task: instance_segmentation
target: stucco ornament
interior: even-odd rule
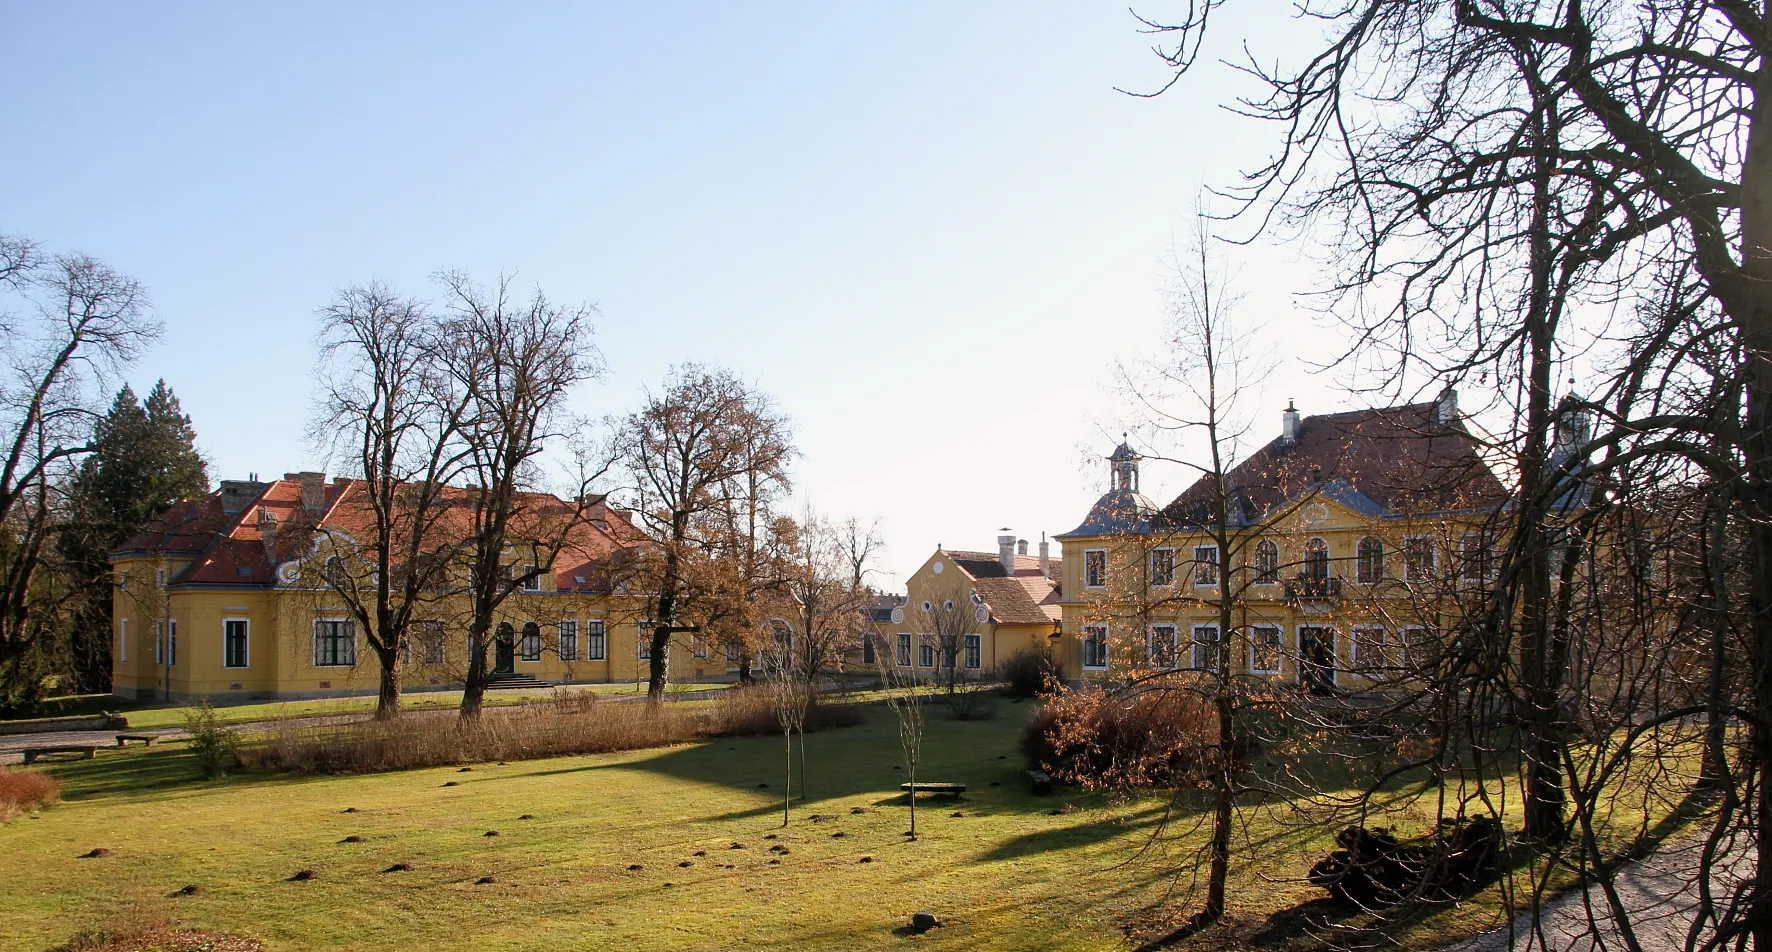
[[[1311,528],[1325,524],[1329,518],[1329,509],[1321,503],[1311,503],[1301,508],[1296,519],[1297,525],[1301,528]]]
[[[941,574],[944,570],[944,563],[940,561],[932,563],[931,569],[934,574]]]
[[[291,584],[299,580],[301,573],[301,565],[297,562],[291,561],[283,564],[278,570],[278,577],[282,583]]]

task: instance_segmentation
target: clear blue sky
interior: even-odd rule
[[[491,279],[504,269],[560,300],[595,302],[610,377],[578,394],[578,413],[623,412],[676,361],[729,365],[773,393],[798,426],[798,490],[828,513],[881,518],[889,573],[904,576],[935,546],[990,548],[1000,525],[1032,538],[1073,528],[1101,489],[1123,410],[1107,388],[1111,364],[1155,345],[1165,256],[1202,184],[1225,183],[1271,150],[1273,130],[1217,108],[1245,83],[1216,63],[1159,100],[1127,98],[1112,87],[1152,88],[1167,76],[1122,3],[493,5],[27,4],[1,3],[0,230],[97,255],[146,282],[168,334],[128,375],[140,387],[164,376],[192,416],[216,477],[274,474],[323,464],[302,436],[312,387],[313,313],[341,285],[377,277],[428,295],[427,274],[446,266]],[[1291,301],[1316,275],[1289,251],[1254,248],[1241,261],[1246,310],[1267,324],[1285,362],[1262,395],[1258,419],[1276,429],[1287,397],[1314,412],[1349,402],[1327,378],[1306,376],[1296,357],[1321,357],[1337,340]],[[1225,13],[1214,48],[1228,54],[1245,40],[1268,59],[1293,54],[1282,38],[1300,30],[1278,6]],[[1186,475],[1154,470],[1145,483],[1156,497],[1178,491]]]

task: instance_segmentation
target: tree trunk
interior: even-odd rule
[[[800,752],[800,757],[799,761],[800,767],[801,797],[803,802],[808,802],[809,796],[807,792],[806,775],[805,732],[803,713],[802,718],[802,726],[798,729]]]
[[[671,631],[662,625],[654,629],[650,637],[651,642],[650,651],[648,696],[655,703],[662,702],[669,676],[668,663]]]
[[[782,827],[788,827],[791,801],[792,767],[792,728],[784,730],[785,768],[783,814]]]
[[[400,713],[401,691],[398,647],[391,648],[378,646],[375,649],[380,665],[380,681],[377,705],[374,717],[379,721],[393,720]]]
[[[910,822],[909,838],[916,840],[916,803],[917,789],[915,784],[916,770],[916,762],[913,758],[908,764],[908,770],[910,786],[909,792]]]
[[[460,709],[460,719],[465,722],[476,721],[481,714],[486,677],[486,637],[490,626],[477,619],[471,625],[469,643],[469,664]]]
[[[1701,790],[1726,786],[1729,773],[1727,759],[1726,729],[1728,718],[1724,695],[1725,672],[1728,661],[1729,605],[1726,580],[1727,562],[1724,556],[1728,540],[1727,525],[1730,505],[1728,491],[1720,489],[1713,505],[1704,553],[1704,563],[1712,617],[1710,655],[1706,697],[1707,717],[1704,754],[1701,771],[1696,787]]]
[[[1214,819],[1210,848],[1207,896],[1201,918],[1206,921],[1216,921],[1225,911],[1234,799],[1233,774],[1235,770],[1234,712],[1231,701],[1221,683],[1215,699],[1220,737],[1218,768],[1214,776]],[[1229,647],[1221,645],[1221,652]]]

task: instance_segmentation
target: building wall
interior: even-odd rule
[[[940,606],[951,599],[958,606],[973,606],[974,581],[945,552],[937,551],[906,582],[907,601],[903,607],[903,622],[879,622],[874,625],[878,644],[883,646],[886,662],[896,664],[897,635],[904,632],[912,636],[912,667],[933,673],[939,669],[919,665],[919,638],[936,632],[921,609],[924,601]],[[1052,625],[1001,625],[988,621],[974,624],[970,630],[980,635],[980,668],[964,669],[964,656],[960,659],[963,677],[994,677],[1002,663],[1022,647],[1035,646],[1044,650],[1052,630]]]
[[[1241,587],[1228,638],[1222,632],[1218,638],[1234,672],[1251,675],[1252,632],[1258,627],[1279,629],[1278,671],[1261,675],[1285,683],[1299,683],[1303,670],[1300,660],[1306,634],[1316,634],[1333,652],[1337,687],[1356,690],[1372,680],[1354,671],[1356,628],[1369,645],[1393,652],[1406,650],[1398,640],[1415,627],[1435,625],[1441,612],[1455,607],[1460,594],[1478,591],[1482,583],[1463,579],[1460,555],[1468,533],[1476,543],[1476,522],[1451,515],[1421,520],[1369,518],[1331,501],[1309,501],[1285,513],[1246,543],[1229,567],[1234,587]],[[1213,541],[1201,535],[1176,534],[1168,536],[1067,537],[1063,539],[1064,571],[1063,638],[1058,654],[1071,677],[1100,680],[1154,669],[1148,631],[1152,625],[1176,625],[1176,668],[1193,666],[1193,625],[1218,623],[1217,585],[1195,585],[1193,547]],[[1329,548],[1329,575],[1338,580],[1338,591],[1319,597],[1289,597],[1285,582],[1300,574],[1305,546],[1311,539],[1321,539]],[[1279,548],[1279,584],[1243,585],[1256,538],[1272,540]],[[1433,540],[1436,573],[1434,579],[1404,579],[1404,540],[1423,537]],[[1384,579],[1374,585],[1357,582],[1358,543],[1368,536],[1384,540]],[[1085,627],[1108,626],[1108,666],[1083,666]],[[1175,582],[1167,586],[1151,584],[1149,552],[1158,547],[1174,548]],[[1086,551],[1103,550],[1107,557],[1106,585],[1085,587]]]

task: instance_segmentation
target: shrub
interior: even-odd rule
[[[239,764],[239,739],[236,731],[222,724],[211,707],[206,702],[185,712],[186,731],[189,735],[189,746],[207,778],[219,778]]]
[[[0,768],[0,822],[7,822],[27,812],[53,804],[59,800],[61,785],[53,776],[37,771]]]
[[[949,712],[956,721],[979,721],[993,719],[997,712],[997,701],[991,690],[979,685],[964,685],[958,687],[948,698]]]
[[[1032,698],[1048,691],[1063,683],[1065,675],[1063,665],[1055,662],[1043,651],[1034,647],[1027,647],[1017,651],[1004,662],[1000,669],[1006,683],[1006,691],[1010,696],[1020,698]]]
[[[1021,738],[1021,749],[1032,768],[1043,769],[1059,782],[1093,786],[1138,787],[1185,783],[1199,776],[1217,755],[1217,722],[1213,709],[1204,699],[1184,690],[1171,687],[1126,697],[1091,689],[1058,691],[1033,717]]]

